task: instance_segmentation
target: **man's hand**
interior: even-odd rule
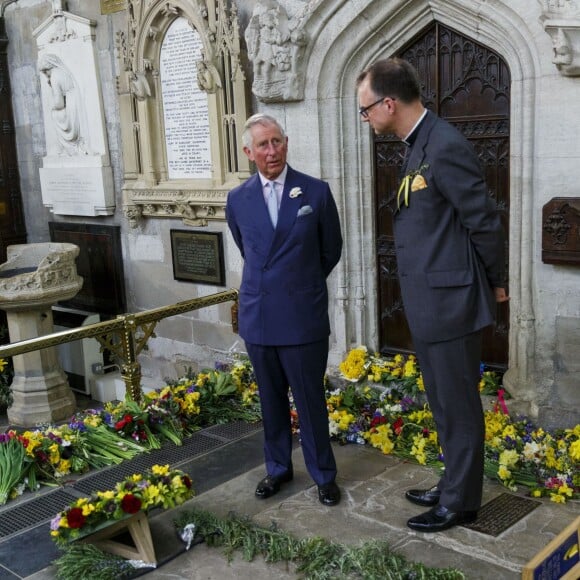
[[[495,289],[494,287],[494,292],[496,300],[496,302],[504,302],[509,300],[510,298],[506,292],[506,289],[502,287],[496,287]]]

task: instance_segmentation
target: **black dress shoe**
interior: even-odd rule
[[[268,475],[259,482],[256,489],[255,494],[259,499],[266,499],[278,493],[281,484],[291,481],[293,478],[293,471],[289,471],[279,476],[272,476]]]
[[[477,511],[460,511],[454,512],[441,505],[434,507],[429,511],[409,519],[407,523],[408,527],[416,531],[423,532],[437,532],[445,530],[459,524],[473,522],[477,517]]]
[[[319,501],[324,505],[329,506],[333,506],[339,503],[341,497],[341,493],[339,488],[335,482],[331,482],[323,485],[318,485],[318,493]]]
[[[429,507],[437,505],[439,503],[441,492],[436,486],[432,488],[427,490],[413,489],[406,491],[405,495],[406,499],[417,505],[425,506]]]

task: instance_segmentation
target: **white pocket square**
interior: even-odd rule
[[[297,213],[297,217],[299,217],[307,215],[313,213],[313,209],[310,205],[306,205],[301,207],[300,207]]]

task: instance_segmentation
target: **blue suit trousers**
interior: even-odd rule
[[[289,399],[289,387],[293,396],[299,419],[301,444],[306,466],[313,480],[320,486],[335,480],[337,470],[330,440],[328,414],[324,390],[324,377],[326,370],[328,351],[328,338],[313,343],[285,346],[269,346],[246,343],[246,348],[255,372],[259,390],[263,420],[265,461],[267,473],[272,476],[279,476],[292,469],[292,441]]]

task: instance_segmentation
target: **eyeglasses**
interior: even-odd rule
[[[381,98],[377,100],[369,105],[365,107],[359,107],[358,111],[361,116],[365,119],[369,117],[369,113],[368,112],[371,108],[380,103],[384,101],[384,100],[389,97],[381,97]]]

